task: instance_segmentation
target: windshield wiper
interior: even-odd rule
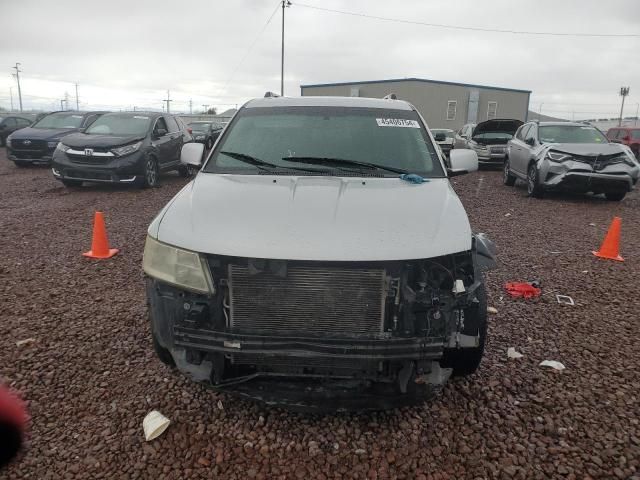
[[[237,160],[253,165],[262,170],[267,171],[270,169],[279,169],[294,170],[310,172],[321,173],[325,172],[315,169],[307,169],[299,167],[290,167],[279,165],[274,164],[257,158],[247,154],[237,152],[225,151],[221,151],[220,153],[231,157]]]
[[[293,156],[291,157],[283,157],[282,160],[298,163],[303,163],[313,165],[321,165],[340,168],[347,167],[362,167],[369,170],[382,170],[399,174],[406,174],[410,172],[399,168],[385,166],[372,163],[339,158],[304,156]]]

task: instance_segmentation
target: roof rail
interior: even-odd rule
[[[397,100],[397,95],[394,93],[389,93],[389,94],[383,97],[383,99],[390,100]]]
[[[273,92],[269,91],[267,91],[264,96],[264,98],[274,98],[279,97],[281,96]]]

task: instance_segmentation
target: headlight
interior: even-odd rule
[[[59,140],[55,140],[53,141],[48,141],[47,144],[48,148],[56,148],[59,143]]]
[[[133,153],[138,150],[141,146],[143,142],[137,142],[137,143],[116,148],[110,150],[118,156],[122,156],[127,155]]]
[[[8,136],[6,139],[6,146],[10,148],[11,148],[11,143],[12,139],[11,136]]]
[[[65,146],[62,142],[58,142],[56,148],[56,150],[63,152],[65,152],[71,147]]]
[[[145,273],[151,277],[183,288],[201,293],[213,294],[215,292],[209,270],[204,259],[197,253],[181,249],[161,243],[147,235],[143,258],[143,268]]]
[[[554,152],[548,151],[546,155],[547,158],[552,161],[555,162],[559,163],[572,159],[572,156],[567,154],[556,152]]]

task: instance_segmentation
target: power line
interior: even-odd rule
[[[237,72],[240,67],[244,62],[249,55],[255,45],[260,38],[275,15],[281,5],[281,0],[279,0],[275,8],[253,41],[250,45],[245,54],[241,59],[239,63],[237,64],[228,80],[225,83],[222,91],[226,91],[226,89]],[[218,93],[221,91],[219,90]]]
[[[479,27],[432,23],[379,16],[356,12],[333,9],[295,2],[295,6],[307,8],[322,11],[372,19],[384,21],[438,28],[481,32],[525,35],[546,36],[583,37],[589,37],[604,38],[608,37],[623,38],[640,38],[640,34],[589,33],[567,32],[522,31],[503,29],[494,29]]]

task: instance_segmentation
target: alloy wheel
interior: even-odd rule
[[[155,160],[153,157],[149,157],[146,162],[145,167],[145,177],[147,185],[152,187],[156,185],[157,179],[157,169]]]

